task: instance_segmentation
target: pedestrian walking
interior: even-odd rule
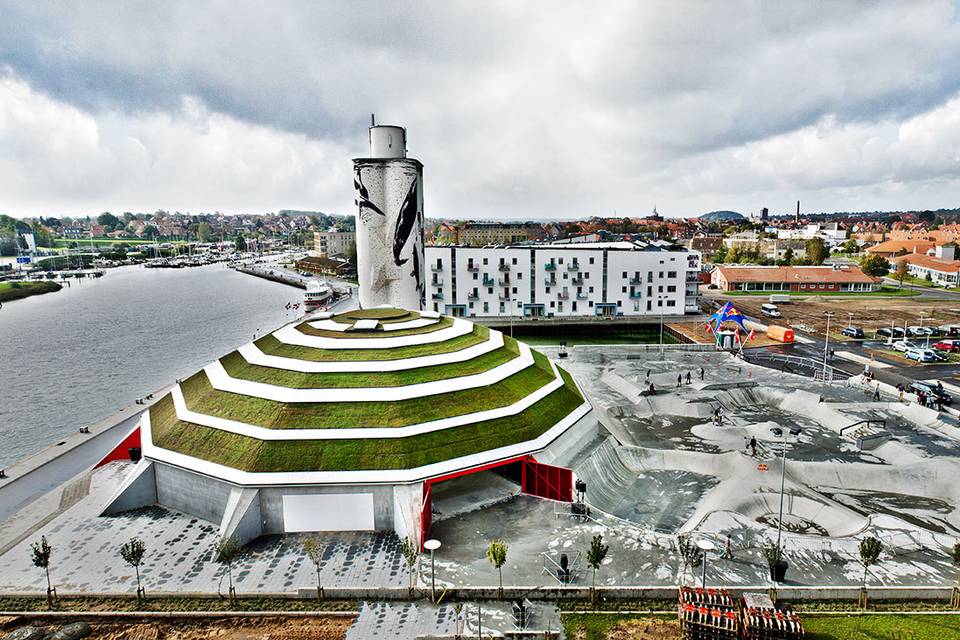
[[[757,441],[755,437],[756,436],[751,436],[750,442],[749,443],[752,453],[751,452],[752,457],[756,457],[757,451],[756,452],[757,446]]]
[[[677,388],[680,388],[682,385],[682,374],[678,374],[677,384]]]
[[[878,382],[873,396],[874,401],[879,401],[881,398],[879,388],[879,384]]]
[[[704,381],[704,369],[702,366],[699,370],[700,380],[703,381]]]
[[[686,374],[686,382],[688,385],[691,384],[691,373],[688,371]]]
[[[649,380],[651,372],[649,369],[647,370],[646,371],[646,380]]]

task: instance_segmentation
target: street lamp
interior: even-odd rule
[[[666,298],[666,296],[658,296],[658,305],[660,313],[660,322],[659,341],[660,355],[662,358],[664,353],[663,332],[663,302]]]
[[[436,602],[435,587],[435,573],[434,552],[441,547],[441,541],[434,539],[429,539],[424,544],[424,548],[430,551],[431,565],[431,598],[433,602]]]
[[[781,427],[775,427],[770,430],[773,434],[781,439],[782,452],[781,465],[781,477],[777,540],[776,547],[779,557],[781,546],[782,530],[785,480],[786,446],[786,435]],[[801,433],[800,427],[790,427],[789,434],[795,437]]]
[[[920,329],[922,333],[923,331],[923,325],[924,319],[926,314],[924,312],[920,312]],[[925,344],[925,348],[929,348],[929,334],[924,334],[926,335]]]
[[[706,573],[708,553],[716,548],[714,544],[708,540],[704,539],[699,539],[696,544],[703,553],[702,566],[702,582],[701,587],[706,590]]]
[[[827,364],[828,353],[829,345],[829,337],[830,323],[831,319],[834,314],[833,312],[828,311],[823,313],[827,319],[825,337],[825,342],[823,362],[823,369],[824,377],[826,376]]]

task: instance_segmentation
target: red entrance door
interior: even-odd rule
[[[573,486],[572,471],[566,468],[539,463],[531,457],[524,461],[522,473],[522,481],[521,490],[527,494],[564,502],[572,502]]]

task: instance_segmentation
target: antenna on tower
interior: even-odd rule
[[[371,127],[376,126],[375,119],[375,114],[373,113],[371,113]]]

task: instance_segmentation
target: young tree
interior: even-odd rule
[[[400,547],[401,552],[407,564],[409,573],[409,592],[411,597],[413,596],[414,582],[416,574],[415,567],[421,554],[421,550],[419,546],[414,543],[409,537],[405,537],[401,542]]]
[[[232,602],[235,598],[235,591],[232,576],[232,565],[242,550],[242,546],[231,537],[229,538],[221,538],[216,541],[214,548],[214,558],[217,563],[227,568],[229,584],[229,597]]]
[[[902,288],[903,282],[907,275],[907,267],[906,260],[902,260],[897,263],[895,274],[896,279],[899,283],[900,288]]]
[[[889,273],[890,265],[889,261],[882,256],[873,254],[865,256],[860,262],[860,267],[864,274],[874,277],[883,277]]]
[[[235,242],[236,250],[242,252],[246,250],[246,242],[244,236],[240,233],[238,233],[235,238]]]
[[[843,251],[848,254],[856,254],[859,250],[859,246],[856,239],[850,238],[844,243],[843,247]]]
[[[303,548],[310,561],[314,564],[316,572],[317,582],[317,594],[318,600],[323,599],[323,589],[321,583],[321,565],[323,558],[323,553],[319,538],[312,536],[305,539],[303,543]]]
[[[491,542],[486,551],[486,555],[488,559],[498,571],[499,581],[499,595],[502,599],[503,590],[502,581],[502,566],[506,563],[508,549],[508,545],[500,539],[496,539]]]
[[[135,569],[137,585],[137,595],[138,601],[145,597],[145,589],[142,588],[139,567],[142,563],[146,549],[144,542],[138,538],[135,537],[120,547],[120,554],[124,562]]]
[[[810,260],[813,265],[822,265],[828,256],[829,258],[829,252],[823,239],[819,238],[814,238],[805,242],[806,257]]]
[[[197,228],[197,234],[199,242],[204,243],[210,242],[209,241],[211,233],[211,228],[209,223],[205,222],[200,222]]]
[[[52,606],[56,592],[52,585],[49,568],[52,549],[45,536],[42,536],[40,542],[31,544],[32,557],[32,561],[35,566],[44,570],[47,583],[47,596],[48,606]]]
[[[882,551],[882,544],[876,537],[867,537],[860,542],[859,549],[860,560],[864,567],[862,585],[865,589],[866,583],[867,571],[869,566],[877,562]]]
[[[605,559],[609,549],[608,545],[603,544],[602,535],[598,534],[592,538],[590,547],[587,552],[587,563],[592,569],[591,601],[595,601],[595,585],[596,573]]]
[[[679,535],[677,538],[677,548],[683,564],[682,573],[686,572],[688,566],[692,569],[699,567],[703,560],[703,551],[694,543],[689,535]]]
[[[783,263],[788,266],[791,264],[794,258],[794,251],[792,247],[788,247],[785,251],[783,255]]]
[[[774,572],[775,568],[782,558],[783,554],[782,547],[777,546],[776,542],[768,541],[763,546],[763,552],[764,556],[767,561],[770,571],[771,579],[775,579]]]

